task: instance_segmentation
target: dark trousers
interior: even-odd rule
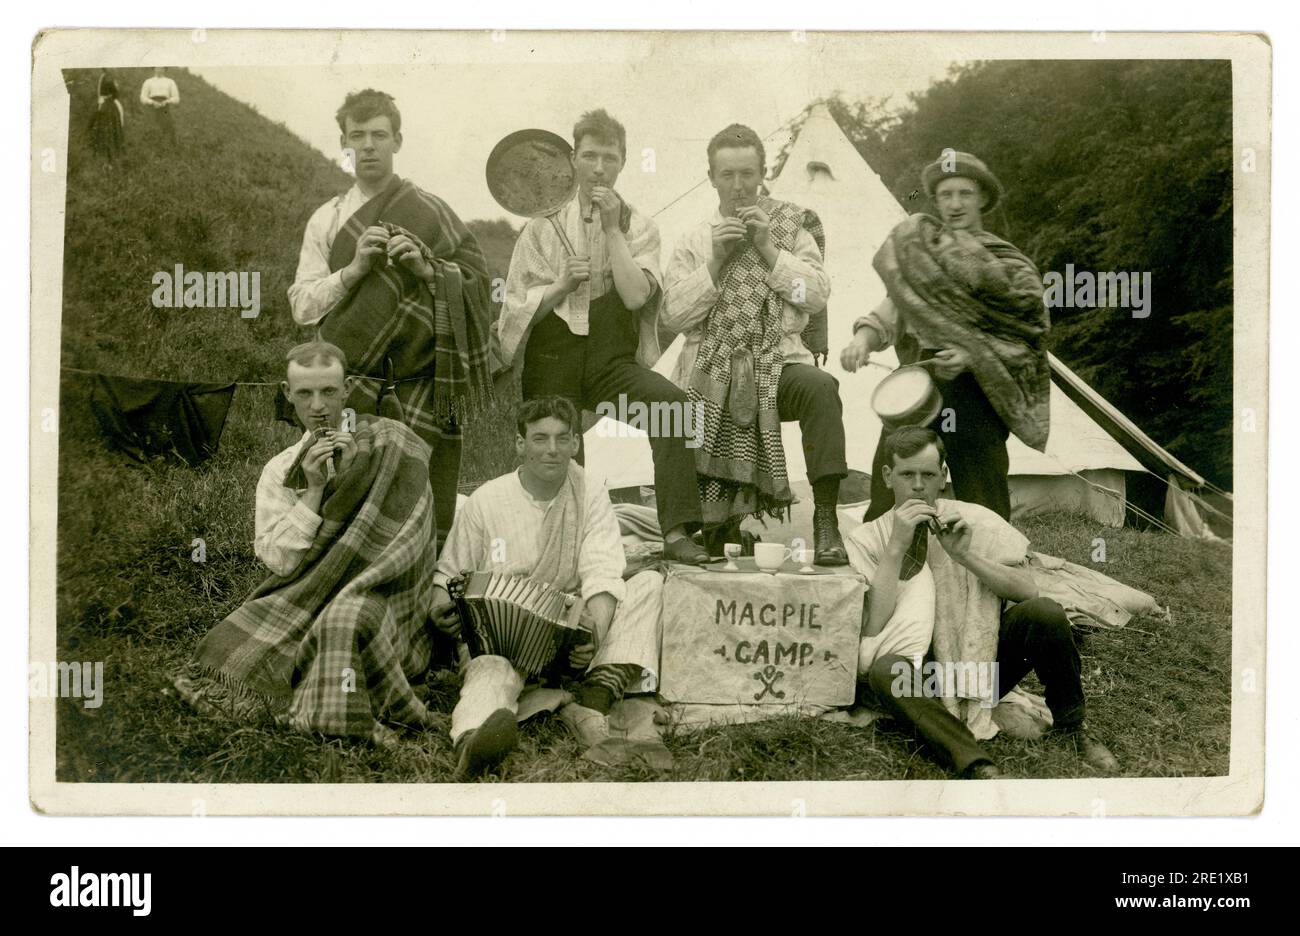
[[[170,144],[175,145],[176,141],[176,131],[172,106],[157,107],[149,106],[145,109],[153,113],[152,119],[155,125],[166,138]]]
[[[800,424],[803,451],[810,484],[828,478],[841,479],[847,475],[844,426],[837,380],[829,373],[809,364],[794,363],[784,365],[779,379],[777,401],[779,419],[784,422],[797,420]]]
[[[895,719],[912,727],[935,753],[942,757],[959,775],[978,762],[992,762],[963,722],[950,713],[939,698],[895,692],[895,685],[906,686],[910,690],[917,685],[916,670],[907,658],[894,654],[879,657],[869,668],[866,681],[874,701]]]
[[[663,376],[638,364],[635,358],[638,341],[637,313],[626,308],[615,290],[590,302],[589,335],[575,336],[564,321],[551,311],[534,327],[527,341],[522,378],[523,399],[554,394],[568,398],[578,409],[596,411],[601,402],[619,411],[620,394],[630,404],[676,403],[685,409],[687,394]],[[652,431],[649,438],[655,469],[655,489],[660,526],[664,533],[683,523],[690,533],[701,527],[701,509],[695,469],[694,450],[686,447],[686,433],[668,437]],[[578,459],[581,464],[584,453],[580,450]]]
[[[998,694],[1010,692],[1032,669],[1044,686],[1055,729],[1067,731],[1079,727],[1085,712],[1080,660],[1066,613],[1055,601],[1041,597],[1012,606],[1003,613],[1000,625],[998,652]],[[950,713],[939,698],[901,694],[893,690],[897,680],[910,689],[918,685],[911,662],[899,655],[887,655],[876,660],[869,669],[866,680],[874,700],[896,719],[912,726],[925,742],[961,774],[975,763],[990,760],[964,723]]]
[[[973,374],[965,371],[952,381],[936,381],[945,405],[940,415],[928,425],[944,442],[955,499],[983,505],[1009,521],[1011,508],[1008,482],[1009,458],[1006,446],[1009,430],[987,399]],[[887,429],[882,431],[871,469],[871,501],[863,520],[869,521],[884,514],[894,507],[894,495],[883,479],[883,442],[889,433]]]
[[[998,658],[1000,691],[1005,693],[1014,687],[1032,670],[1044,686],[1046,702],[1053,715],[1053,727],[1060,730],[1070,730],[1081,725],[1085,712],[1085,702],[1081,679],[1081,662],[1070,623],[1064,609],[1052,599],[1041,597],[1012,606],[1003,613],[999,634]]]

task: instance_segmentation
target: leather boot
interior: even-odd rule
[[[847,553],[838,526],[838,519],[834,505],[819,505],[814,507],[813,521],[814,533],[815,565],[834,567],[848,565]]]

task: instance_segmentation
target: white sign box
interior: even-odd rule
[[[850,571],[832,575],[725,573],[676,567],[669,572],[664,589],[661,694],[671,702],[789,706],[804,703],[841,706],[853,704],[865,586],[863,578]]]

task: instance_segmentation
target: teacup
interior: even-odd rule
[[[779,543],[757,542],[754,546],[754,557],[756,565],[761,571],[774,572],[791,556],[791,550]]]

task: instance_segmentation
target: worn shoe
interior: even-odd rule
[[[609,738],[610,734],[607,716],[595,710],[574,702],[563,707],[559,713],[561,719],[578,741],[584,752]]]
[[[1102,773],[1111,774],[1119,771],[1119,762],[1105,745],[1085,729],[1081,728],[1071,731],[1062,732],[1063,736],[1073,747],[1078,756],[1086,763]]]
[[[504,708],[493,712],[480,727],[465,733],[456,743],[458,758],[455,774],[457,780],[476,778],[499,766],[517,745],[517,731],[516,714]]]
[[[813,518],[815,555],[814,559],[815,565],[832,567],[849,565],[849,561],[839,529],[836,508],[832,505],[827,506],[815,506]]]
[[[979,761],[969,767],[963,775],[963,779],[986,780],[994,780],[1003,778],[1000,771],[993,763],[986,761]]]
[[[698,565],[710,562],[712,557],[707,549],[693,541],[690,537],[683,537],[671,542],[665,542],[662,556],[665,561],[677,562]]]

